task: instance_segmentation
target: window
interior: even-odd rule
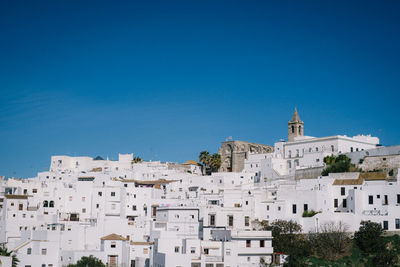
[[[373,204],[373,195],[369,195],[368,203],[371,205]]]
[[[265,247],[265,240],[260,240],[260,247]]]
[[[209,254],[209,249],[208,248],[204,248],[204,254],[207,255]]]
[[[343,208],[347,208],[347,199],[343,199]]]
[[[136,211],[137,209],[136,205],[133,205],[132,208],[133,211]]]
[[[331,145],[331,151],[334,152],[334,145]]]
[[[304,211],[308,211],[308,204],[304,204]]]
[[[289,158],[291,158],[291,150],[289,150]]]
[[[215,215],[214,214],[210,214],[209,217],[209,222],[210,226],[215,226]]]
[[[353,152],[354,150],[352,146],[350,149],[350,152]]]
[[[342,196],[345,195],[345,187],[341,187],[341,194]]]
[[[292,125],[291,127],[292,133],[295,133],[295,127]]]
[[[99,208],[99,204],[96,204],[96,208]]]
[[[48,207],[48,201],[46,199],[43,203],[43,207]]]
[[[114,197],[115,196],[115,192],[111,192],[111,196]]]
[[[228,215],[228,226],[231,226],[232,228],[233,224],[233,219],[234,219],[233,215]]]
[[[102,196],[102,192],[98,192],[98,196]]]
[[[338,208],[338,199],[334,199],[334,208]]]
[[[231,255],[231,250],[230,249],[226,249],[226,255],[229,256]]]
[[[292,213],[295,214],[297,213],[297,209],[296,204],[293,204],[292,207]]]
[[[86,213],[86,208],[82,208],[82,213]]]
[[[400,219],[396,218],[395,221],[395,227],[396,229],[400,229]]]
[[[37,189],[32,189],[32,193],[37,193]]]
[[[383,205],[388,205],[389,204],[388,201],[388,195],[384,195],[384,201]]]
[[[267,205],[267,211],[269,211],[269,205]]]
[[[179,249],[180,247],[179,246],[175,246],[174,251],[176,252],[174,253],[179,253]]]
[[[54,208],[54,201],[50,201],[49,203],[49,207]]]
[[[116,243],[117,242],[113,241],[111,243],[111,248],[116,248]]]
[[[32,248],[31,250],[31,248],[27,248],[27,255],[31,255]]]
[[[43,255],[46,255],[47,253],[47,249],[45,248],[44,247],[41,251],[42,256]]]
[[[245,216],[245,226],[249,226],[249,216]]]
[[[247,248],[251,247],[251,240],[246,240],[246,247],[249,247]]]
[[[191,247],[190,252],[192,253],[190,254],[195,254],[196,248],[195,247]]]
[[[383,228],[384,230],[388,230],[388,221],[383,221]]]
[[[400,194],[397,194],[397,204],[400,204]]]
[[[82,202],[85,202],[86,201],[86,197],[82,197]]]
[[[23,204],[19,204],[19,210],[23,210]]]
[[[301,134],[301,126],[299,126],[299,134]]]

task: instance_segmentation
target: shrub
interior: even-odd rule
[[[320,213],[313,210],[311,210],[309,211],[305,210],[302,215],[302,217],[312,217],[317,214]]]
[[[354,239],[359,248],[365,253],[377,253],[383,251],[385,248],[384,241],[382,237],[383,229],[381,224],[369,221],[362,221],[360,226],[359,231],[355,232]]]
[[[310,233],[309,238],[313,246],[313,250],[316,256],[327,260],[332,261],[336,260],[346,255],[350,250],[351,246],[351,242],[350,235],[347,231],[349,226],[341,222],[338,223],[331,222],[323,224],[318,228],[319,232]]]
[[[351,160],[345,155],[342,154],[336,157],[332,155],[330,156],[325,156],[324,161],[327,166],[322,172],[322,176],[326,176],[330,173],[336,173],[354,171],[361,171],[357,168],[356,168],[354,164],[351,164]]]

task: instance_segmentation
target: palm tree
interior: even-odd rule
[[[7,257],[11,256],[12,258],[12,267],[17,267],[17,266],[19,262],[19,261],[15,254],[13,254],[13,251],[8,251],[7,248],[1,247],[0,250],[0,255],[3,256],[7,256]]]
[[[132,161],[132,163],[141,163],[143,161],[142,158],[138,157],[134,157]]]
[[[207,151],[201,151],[199,155],[199,162],[201,162],[203,166],[203,173],[206,172],[206,171],[209,166],[211,159],[210,153]]]
[[[216,153],[215,153],[211,155],[210,165],[213,172],[218,171],[218,170],[221,165],[221,158],[220,154]]]

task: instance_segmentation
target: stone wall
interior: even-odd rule
[[[376,171],[380,170],[389,175],[387,176],[395,177],[397,176],[398,168],[400,168],[400,155],[384,155],[386,156],[381,156],[365,157],[362,164],[359,164],[359,167],[364,171]]]
[[[360,160],[364,158],[364,157],[373,156],[382,156],[395,155],[399,155],[400,153],[400,145],[396,145],[398,146],[378,147],[374,149],[370,149],[361,151],[352,152],[350,153],[346,153],[346,156],[350,158],[352,163],[355,164],[359,164]]]
[[[296,170],[295,173],[295,180],[306,179],[314,179],[320,176],[324,168],[325,167],[313,167],[315,168],[300,169]]]
[[[221,157],[221,164],[220,171],[225,172],[241,172],[244,168],[244,162],[246,158],[247,160],[248,153],[262,154],[263,153],[270,153],[274,151],[274,147],[272,146],[241,141],[227,141],[222,143],[220,150],[219,148],[219,153]]]

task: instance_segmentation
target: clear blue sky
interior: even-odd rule
[[[400,144],[399,96],[400,82],[400,1],[159,1],[1,1],[0,9],[0,175],[22,177],[30,177],[50,167],[50,155],[97,156],[117,158],[118,153],[133,153],[147,160],[175,161],[180,162],[197,158],[200,150],[215,152],[224,139],[231,135],[234,139],[270,144],[287,136],[287,124],[296,105],[305,124],[305,134],[313,136],[371,134],[379,137],[383,145]]]

